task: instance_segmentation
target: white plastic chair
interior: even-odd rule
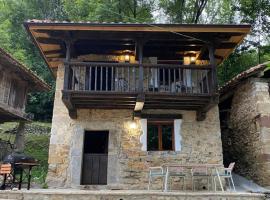
[[[150,190],[150,186],[152,183],[153,178],[161,177],[163,178],[163,182],[162,183],[163,187],[162,190],[164,187],[164,181],[166,174],[164,170],[161,166],[157,166],[159,167],[149,167],[149,179],[148,186],[148,190]]]
[[[217,171],[218,174],[216,174],[212,175],[214,176],[214,178],[215,192],[216,190],[216,180],[215,180],[217,177],[217,175],[220,175],[219,176],[224,178],[226,180],[227,178],[228,182],[228,183],[230,190],[232,189],[231,186],[232,183],[233,189],[235,191],[236,191],[232,175],[232,172],[235,165],[235,162],[231,163],[230,163],[228,167],[229,168],[223,168]]]

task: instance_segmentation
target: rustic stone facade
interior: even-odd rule
[[[231,104],[230,118],[229,123],[229,130],[222,132],[223,146],[224,155],[226,160],[236,161],[236,172],[255,181],[264,186],[270,186],[270,108],[269,85],[267,79],[259,78],[250,78],[241,84],[235,89]]]
[[[140,138],[142,134],[142,130],[140,120],[137,120],[137,129],[130,129],[129,125],[132,121],[132,110],[100,110],[88,109],[78,110],[78,117],[74,120],[69,117],[67,110],[61,99],[62,94],[64,71],[62,65],[58,69],[52,126],[49,156],[49,170],[47,178],[48,185],[51,187],[80,187],[80,183],[82,159],[83,135],[85,130],[109,130],[109,143],[108,176],[107,174],[108,187],[118,187],[122,189],[146,189],[148,181],[148,166],[159,166],[165,163],[217,163],[222,164],[223,160],[222,153],[221,136],[219,120],[218,107],[213,107],[207,114],[205,121],[196,121],[196,111],[157,110],[147,111],[153,113],[177,113],[182,114],[181,135],[181,139],[182,151],[176,151],[150,152],[142,151],[142,145]]]

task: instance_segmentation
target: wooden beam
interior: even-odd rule
[[[182,105],[176,105],[160,104],[145,104],[144,107],[144,109],[166,109],[181,110],[190,109],[197,110],[203,107],[203,105],[194,105],[190,104]]]
[[[79,23],[44,23],[26,22],[30,30],[82,30],[87,31],[85,30],[100,31],[111,31],[128,32],[132,31],[139,32],[137,31],[144,32],[179,32],[188,33],[192,32],[197,33],[209,33],[213,32],[214,33],[219,32],[223,33],[228,32],[233,32],[247,34],[250,30],[250,25],[193,25],[189,24],[185,25],[173,25],[175,24],[167,25],[160,24],[151,26],[144,24],[113,24]]]
[[[177,119],[182,119],[182,115],[180,114],[169,114],[171,113],[165,114],[151,114],[140,112],[134,112],[134,117],[135,117],[151,120],[165,120],[172,119],[170,120]]]
[[[38,43],[39,42],[41,44],[58,44],[59,45],[63,43],[63,41],[62,40],[58,40],[50,38],[37,37],[36,39]]]
[[[196,111],[196,115],[197,121],[201,121],[205,120],[207,112],[213,107],[217,105],[218,105],[219,101],[219,96],[217,95],[213,95],[210,100],[208,104],[201,108]]]
[[[119,105],[86,105],[80,106],[82,105],[76,105],[76,108],[79,109],[110,109],[108,110],[117,109],[127,109],[132,110],[134,107],[135,106]]]
[[[211,91],[213,95],[215,94],[218,88],[217,81],[217,73],[216,66],[215,53],[214,45],[213,44],[209,44],[208,47],[209,53],[209,57],[210,63],[212,67],[211,74],[212,82],[213,88],[212,86],[212,91]]]
[[[62,91],[62,100],[65,105],[67,108],[68,109],[70,118],[75,119],[77,118],[77,111],[75,107],[73,105],[71,101],[71,97],[70,94],[64,93]]]
[[[193,64],[189,65],[168,64],[141,64],[144,66],[142,67],[160,68],[171,68],[171,69],[175,68],[192,69],[203,69],[207,70],[208,69],[212,69],[212,66],[210,65],[197,65]],[[67,64],[71,65],[75,67],[76,66],[106,66],[125,67],[123,66],[130,67],[138,67],[141,65],[134,63],[111,63],[93,62],[64,62]]]
[[[224,58],[224,57],[219,55],[215,55],[215,58],[218,59],[223,60]]]
[[[55,50],[45,51],[44,52],[45,55],[58,54],[64,54],[64,51],[60,49],[59,50]]]
[[[143,62],[143,46],[144,42],[143,42],[142,38],[138,38],[140,39],[137,39],[136,44],[136,50],[138,50],[138,54],[139,70],[139,92],[142,93],[143,91],[143,79],[144,75]],[[136,54],[137,56],[137,51]]]
[[[143,110],[144,105],[145,101],[145,95],[143,94],[139,94],[137,98],[134,110],[136,113],[136,111],[140,111]]]
[[[66,57],[65,59],[67,63],[65,63],[64,78],[64,90],[68,90],[69,89],[68,84],[69,86],[70,69],[70,65],[68,63],[70,60],[70,53],[71,43],[70,41],[66,41]]]

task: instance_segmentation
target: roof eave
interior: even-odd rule
[[[42,80],[29,69],[14,58],[8,53],[4,50],[5,49],[0,48],[0,51],[5,58],[6,58],[8,63],[10,63],[10,65],[15,65],[21,72],[21,73],[25,74],[25,76],[29,78],[28,82],[33,83],[34,83],[34,85],[30,85],[29,87],[34,90],[44,91],[48,91],[52,88],[49,85]]]
[[[53,78],[54,76],[54,80],[56,78],[54,72],[53,74],[53,70],[49,67],[49,64],[46,59],[45,56],[41,50],[41,49],[38,44],[36,40],[32,34],[29,28],[29,26],[27,22],[24,22],[23,24],[28,33],[28,36],[29,34],[31,38],[35,45],[36,46],[38,47],[38,50],[41,56],[45,62],[47,66],[47,67],[49,70],[52,76]]]

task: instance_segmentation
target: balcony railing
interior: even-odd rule
[[[206,65],[202,66],[194,65],[180,65],[158,64],[155,65],[151,64],[143,64],[143,69],[141,73],[140,72],[139,64],[117,63],[98,63],[70,62],[66,72],[66,78],[64,90],[96,92],[121,93],[140,92],[157,94],[161,93],[174,94],[210,94],[211,92],[212,81],[211,66]]]

